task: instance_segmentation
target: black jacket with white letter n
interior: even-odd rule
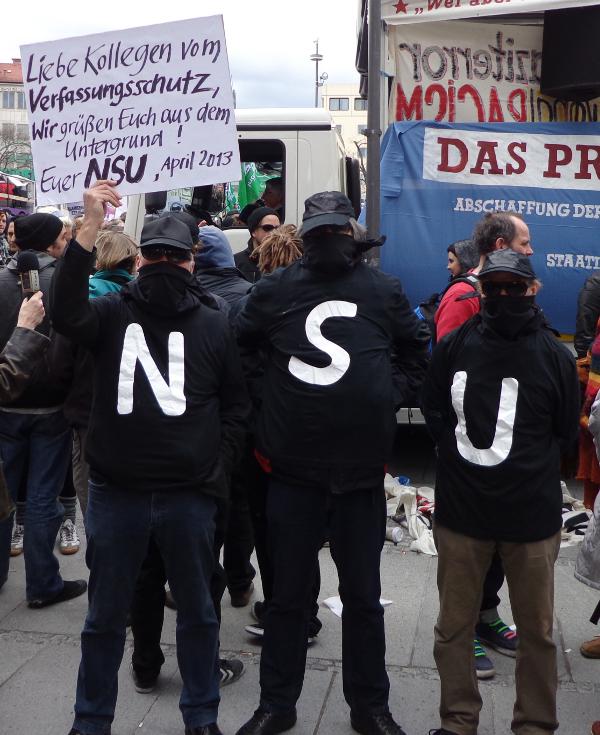
[[[94,358],[94,394],[87,445],[87,459],[93,473],[124,490],[148,490],[191,489],[221,497],[227,494],[226,475],[238,456],[244,436],[249,407],[236,344],[225,316],[211,306],[211,296],[192,280],[179,304],[157,309],[157,304],[149,305],[135,281],[123,288],[122,292],[88,300],[88,276],[93,256],[73,240],[56,270],[52,290],[52,315],[55,328],[91,350]]]
[[[435,520],[441,525],[470,537],[510,542],[535,542],[552,536],[562,525],[562,496],[560,482],[560,453],[576,439],[579,419],[579,391],[574,358],[546,325],[542,313],[538,311],[515,340],[506,339],[488,327],[479,314],[444,338],[435,348],[424,390],[423,410],[428,427],[439,445],[435,494]]]
[[[310,267],[300,260],[261,279],[254,287],[235,325],[240,345],[249,350],[265,349],[267,355],[262,392],[262,404],[257,423],[256,444],[258,451],[272,462],[273,472],[299,483],[314,475],[327,476],[327,484],[342,492],[382,479],[384,466],[390,458],[396,426],[395,407],[420,387],[427,363],[429,332],[412,312],[398,280],[361,263],[335,274],[328,274]]]

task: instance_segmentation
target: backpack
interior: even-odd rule
[[[414,312],[418,318],[426,322],[431,335],[430,348],[430,353],[437,342],[435,316],[442,299],[449,288],[459,283],[467,283],[472,286],[473,291],[456,297],[455,301],[460,301],[472,298],[479,298],[478,279],[476,275],[468,274],[468,275],[455,277],[441,293],[434,293],[425,301],[419,304],[414,310]]]

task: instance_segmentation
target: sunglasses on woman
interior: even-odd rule
[[[503,291],[506,295],[516,297],[525,295],[529,287],[527,282],[522,280],[509,282],[501,281],[483,281],[482,279],[481,284],[483,294],[490,297],[499,296]]]
[[[278,228],[278,226],[271,224],[266,224],[264,225],[259,225],[258,229],[261,229],[266,232],[270,232]]]
[[[143,257],[147,260],[153,261],[160,260],[164,257],[166,257],[167,261],[173,263],[180,263],[188,261],[190,258],[190,251],[185,249],[177,248],[172,248],[157,246],[142,246],[140,249]]]

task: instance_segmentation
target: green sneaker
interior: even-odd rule
[[[474,650],[476,673],[478,679],[489,679],[494,677],[496,672],[495,671],[494,665],[481,644],[478,639],[474,639]]]

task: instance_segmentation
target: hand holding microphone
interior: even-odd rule
[[[42,322],[45,316],[45,311],[42,299],[43,295],[41,291],[37,291],[34,295],[24,300],[20,308],[18,317],[17,326],[33,330]]]

